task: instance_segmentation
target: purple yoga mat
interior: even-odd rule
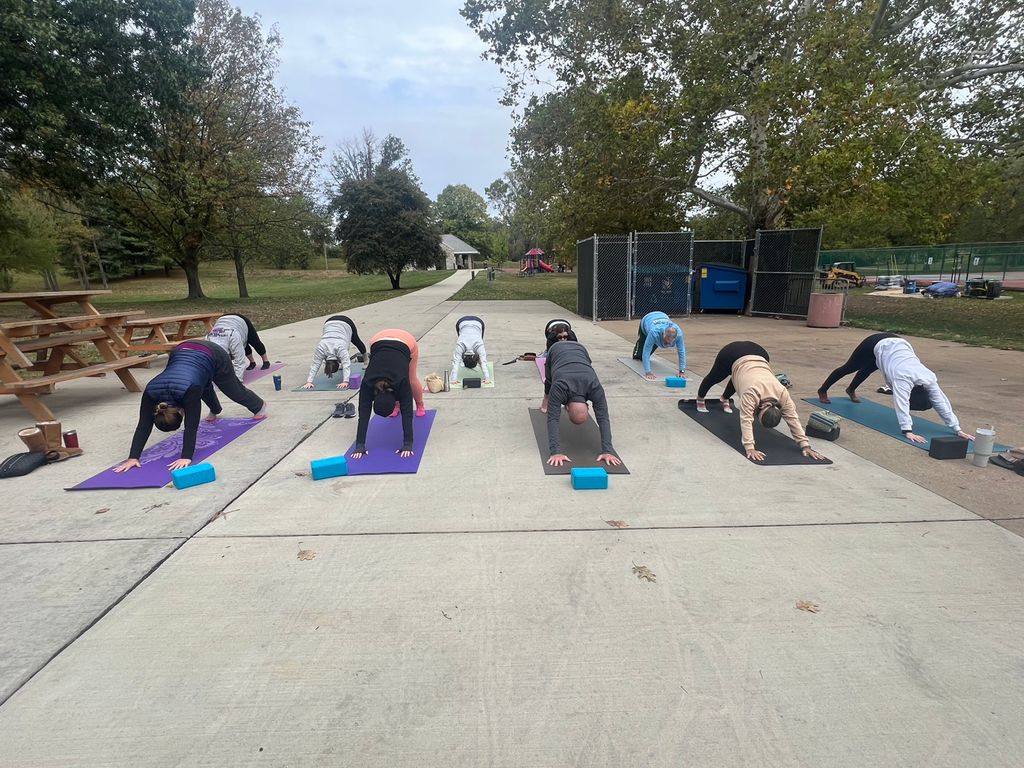
[[[539,356],[535,358],[535,362],[539,372],[541,380],[543,381],[545,377],[546,371],[546,357]]]
[[[243,384],[248,385],[269,374],[273,374],[287,365],[280,362],[274,362],[268,369],[264,370],[258,367],[254,369],[245,371],[243,375]]]
[[[403,445],[402,417],[383,417],[372,415],[369,423],[366,443],[368,454],[358,459],[352,459],[351,454],[355,447],[354,441],[345,453],[348,458],[348,475],[368,475],[402,473],[417,473],[437,411],[429,409],[424,417],[414,417],[413,430],[414,436],[413,457],[401,458],[396,452]]]
[[[183,435],[180,431],[144,451],[140,459],[142,466],[122,473],[114,473],[111,468],[68,490],[129,489],[138,488],[158,488],[169,484],[172,479],[167,465],[180,457]],[[202,422],[199,429],[192,463],[197,464],[204,461],[218,450],[262,422],[247,418],[225,418],[213,423]]]

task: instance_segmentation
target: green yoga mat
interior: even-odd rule
[[[855,403],[846,397],[831,397],[831,404],[823,404],[816,398],[804,398],[804,401],[815,406],[820,410],[825,410],[923,450],[928,450],[933,437],[949,437],[954,433],[943,424],[938,424],[921,417],[919,412],[912,412],[914,433],[928,439],[926,443],[915,443],[907,439],[901,432],[894,408],[863,398],[860,403]],[[1007,446],[996,444],[993,450],[998,453],[1008,450]],[[968,453],[973,453],[973,443],[968,442]]]
[[[321,369],[314,378],[314,386],[312,390],[306,390],[301,386],[295,388],[291,391],[338,391],[337,386],[342,380],[342,375],[340,369],[332,378],[328,378],[321,368]],[[362,377],[364,370],[363,364],[352,362],[350,372],[350,378],[357,376]]]
[[[481,378],[480,372],[477,370],[462,368],[462,377],[458,383],[452,382],[450,384],[451,389],[463,389],[462,381],[472,378],[479,379]],[[486,363],[489,374],[490,383],[486,384],[481,384],[481,388],[494,388],[495,384],[494,363],[490,361]]]

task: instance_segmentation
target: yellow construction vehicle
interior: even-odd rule
[[[819,276],[822,286],[827,289],[836,289],[860,287],[866,284],[866,279],[856,271],[855,262],[836,262],[819,271]]]

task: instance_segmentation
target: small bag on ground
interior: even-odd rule
[[[839,437],[841,417],[827,411],[819,411],[811,414],[805,430],[808,436],[816,437],[822,439],[833,441]]]
[[[441,392],[443,390],[444,384],[442,379],[437,373],[432,373],[425,378],[425,385],[429,391],[434,394]]]

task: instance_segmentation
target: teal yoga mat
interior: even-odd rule
[[[463,376],[458,383],[453,382],[449,383],[452,389],[463,389],[463,384],[461,383],[467,379],[473,378],[480,379],[481,377],[479,369],[475,370],[463,368],[461,376]],[[490,383],[486,384],[481,384],[481,388],[494,388],[495,384],[494,367],[494,362],[488,361],[487,366],[489,374],[488,376]]]
[[[328,378],[321,367],[321,369],[314,378],[314,386],[312,390],[304,390],[302,386],[297,387],[292,389],[292,391],[338,391],[337,386],[342,380],[342,375],[340,369],[332,378]],[[352,362],[350,372],[350,377],[362,376],[364,367],[361,363]]]
[[[831,397],[831,404],[823,404],[816,398],[804,398],[805,402],[815,406],[820,410],[828,411],[923,450],[928,450],[932,437],[947,437],[953,434],[949,428],[942,424],[938,424],[923,418],[919,412],[911,412],[914,426],[914,433],[928,439],[927,443],[915,443],[907,439],[901,432],[894,408],[866,399],[862,399],[860,403],[854,403],[846,397]],[[1008,450],[1005,445],[995,444],[993,451],[999,453]],[[968,453],[973,453],[973,443],[968,443]]]

